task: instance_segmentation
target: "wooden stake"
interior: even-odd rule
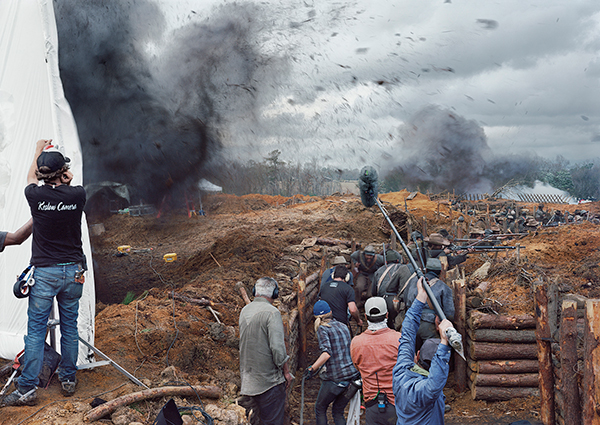
[[[587,425],[596,425],[600,424],[600,322],[600,300],[595,299],[586,301],[585,316],[584,345],[584,364],[583,387],[583,423]]]
[[[454,302],[455,310],[455,325],[456,329],[462,336],[463,342],[467,341],[465,332],[466,324],[466,288],[464,280],[455,280],[453,283]],[[460,356],[454,355],[455,364],[454,362],[455,369],[454,373],[456,384],[456,391],[460,393],[466,391],[467,387],[467,364]]]
[[[306,263],[301,263],[297,289],[298,293],[298,304],[299,326],[299,343],[298,364],[299,368],[304,369],[307,365],[307,333],[305,325],[307,316],[308,315],[306,301],[305,283],[307,266]]]
[[[551,344],[552,344],[551,331],[549,324],[548,303],[548,296],[546,287],[540,280],[534,283],[536,314],[536,333],[538,352],[538,358],[540,370],[539,375],[539,385],[541,406],[540,409],[540,419],[544,425],[555,425],[554,390],[554,379]]]
[[[577,351],[577,303],[574,301],[563,301],[562,306],[562,322],[560,328],[560,338],[561,388],[564,400],[563,407],[563,415],[566,423],[571,424],[577,424],[581,423],[581,413],[578,379],[576,371],[578,358]]]

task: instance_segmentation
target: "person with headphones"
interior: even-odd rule
[[[280,312],[272,303],[279,296],[279,288],[275,279],[268,277],[263,277],[257,280],[253,289],[254,300],[242,309],[239,318],[240,341],[239,345],[240,353],[241,395],[251,398],[254,406],[258,407],[258,414],[263,425],[282,425],[285,420],[285,410],[286,388],[290,385],[294,378],[289,371],[288,361],[290,356],[286,352],[283,323]]]
[[[356,321],[358,325],[362,327],[363,323],[359,315],[359,312],[355,300],[355,292],[349,284],[351,273],[344,265],[337,265],[334,270],[333,274],[333,278],[321,286],[320,293],[320,299],[326,301],[330,307],[334,319],[346,325],[349,325],[349,319],[348,312]]]

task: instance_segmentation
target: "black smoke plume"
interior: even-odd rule
[[[55,9],[59,39],[59,61],[64,89],[78,127],[84,161],[84,184],[111,181],[130,185],[134,199],[157,204],[170,195],[180,194],[205,174],[207,166],[218,157],[222,147],[219,130],[227,103],[252,107],[251,83],[261,60],[253,41],[255,23],[253,6],[225,5],[203,22],[193,21],[174,32],[166,32],[168,25],[160,9],[149,0],[56,0]]]
[[[429,105],[418,112],[399,129],[401,143],[394,149],[387,166],[386,180],[393,181],[400,188],[405,187],[412,190],[439,192],[444,191],[454,191],[458,194],[469,193],[491,193],[504,184],[512,180],[529,185],[533,184],[540,167],[540,158],[534,154],[521,156],[509,155],[493,155],[487,143],[487,138],[483,129],[476,121],[465,119],[452,110],[433,105]]]

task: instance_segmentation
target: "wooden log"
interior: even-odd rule
[[[538,373],[512,374],[484,374],[471,372],[469,375],[471,382],[476,386],[509,387],[535,387],[538,383]]]
[[[521,315],[494,315],[482,313],[477,311],[473,311],[468,321],[469,327],[472,329],[486,328],[505,329],[528,329],[535,328],[536,324],[535,318],[533,316],[525,314]]]
[[[465,331],[466,327],[466,285],[464,280],[454,280],[452,284],[453,287],[454,303],[455,310],[454,323],[456,330],[461,334],[463,342],[466,341],[466,335]],[[456,387],[456,391],[460,393],[466,391],[467,387],[467,365],[464,359],[457,355],[455,355],[454,372]]]
[[[489,281],[482,281],[472,292],[472,294],[481,298],[485,298],[485,295],[491,285]]]
[[[156,398],[178,396],[182,397],[199,395],[198,396],[207,398],[218,399],[222,397],[223,393],[222,389],[216,386],[170,386],[148,389],[138,392],[128,394],[114,399],[92,409],[85,414],[84,419],[87,422],[91,422],[96,421],[105,416],[110,414],[120,407],[128,405],[144,400]]]
[[[513,373],[517,374],[522,373],[537,373],[539,370],[539,364],[537,360],[518,360],[483,360],[477,361],[469,360],[468,365],[470,370],[480,373],[487,374],[508,374]]]
[[[307,334],[305,325],[307,313],[306,304],[306,294],[305,289],[306,270],[307,268],[306,263],[301,263],[300,272],[297,285],[298,297],[299,330],[299,341],[298,364],[299,368],[304,369],[307,364]]]
[[[471,340],[484,342],[505,343],[536,343],[535,330],[531,329],[516,330],[502,329],[479,329],[473,330],[469,329],[467,332]]]
[[[592,425],[596,425],[600,424],[600,300],[595,299],[586,301],[585,316],[584,345],[584,368],[582,397],[583,401],[582,423]]]
[[[578,358],[577,351],[577,303],[574,301],[563,301],[562,306],[560,333],[560,390],[558,393],[562,393],[564,402],[562,404],[563,415],[568,424],[577,424],[581,423],[581,413],[578,380],[576,371]]]
[[[536,332],[539,367],[539,386],[541,406],[540,409],[540,419],[544,425],[555,425],[554,397],[554,378],[552,360],[552,353],[551,348],[552,338],[551,328],[549,322],[547,287],[539,280],[534,283],[534,294],[536,310]]]
[[[509,400],[514,398],[535,397],[539,396],[539,389],[536,387],[515,387],[511,388],[507,387],[488,387],[472,386],[471,393],[473,400],[496,401],[502,401]]]
[[[516,359],[537,359],[537,344],[517,344],[497,343],[477,342],[477,341],[468,340],[469,354],[473,360],[493,360]]]
[[[318,274],[319,278],[318,281],[319,283],[322,279],[323,275],[327,269],[328,268],[327,253],[327,248],[324,248],[323,253],[321,260],[321,264],[320,269]]]

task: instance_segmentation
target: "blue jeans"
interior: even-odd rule
[[[50,313],[52,309],[54,296],[57,299],[59,309],[61,340],[61,359],[58,372],[59,380],[75,380],[79,341],[77,324],[79,304],[83,289],[83,284],[75,282],[75,273],[82,268],[79,264],[71,264],[35,268],[34,274],[35,284],[31,287],[28,302],[28,325],[27,334],[24,338],[25,344],[25,352],[23,358],[24,368],[18,380],[18,387],[21,392],[26,392],[38,385],[38,376],[41,371],[43,360],[44,342],[46,338],[47,325]]]
[[[328,407],[332,402],[332,415],[335,425],[346,425],[346,420],[344,416],[344,409],[350,400],[345,397],[347,386],[342,386],[334,381],[322,380],[321,385],[315,404],[316,425],[327,425],[327,411]]]

